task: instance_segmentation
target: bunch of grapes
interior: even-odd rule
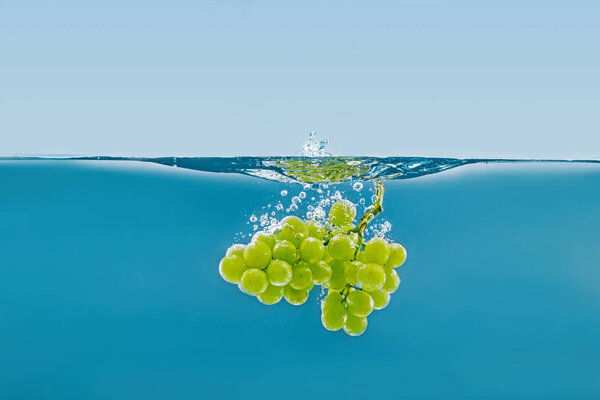
[[[354,225],[357,210],[350,201],[343,199],[333,204],[329,212],[327,224],[322,224],[316,221],[304,221],[294,216],[284,217],[276,233],[257,232],[248,245],[235,244],[228,249],[219,266],[219,272],[225,281],[237,285],[242,292],[257,297],[262,304],[274,305],[283,298],[292,305],[300,305],[306,302],[313,287],[318,284],[329,291],[321,303],[321,320],[324,327],[331,331],[343,330],[350,336],[359,336],[367,329],[367,318],[372,311],[385,308],[390,300],[390,295],[396,291],[401,281],[395,269],[403,264],[406,258],[406,251],[400,244],[388,242],[377,236],[364,244],[361,230]]]

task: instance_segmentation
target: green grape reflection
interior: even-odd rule
[[[380,237],[375,237],[365,243],[363,237],[366,226],[383,210],[382,205],[384,190],[383,183],[376,181],[376,199],[359,221],[358,226],[354,224],[356,216],[356,209],[353,203],[345,199],[339,199],[330,208],[327,221],[324,225],[316,221],[305,221],[295,216],[287,216],[281,221],[280,226],[272,235],[265,232],[257,232],[248,245],[235,244],[229,248],[219,265],[219,273],[225,281],[237,285],[242,292],[255,297],[262,303],[268,305],[276,304],[283,298],[292,305],[300,305],[306,302],[313,287],[317,284],[329,291],[321,302],[321,320],[324,327],[331,331],[344,330],[348,335],[357,336],[365,332],[367,325],[367,318],[373,311],[385,308],[390,300],[390,295],[398,289],[400,279],[395,269],[405,262],[407,254],[403,246],[397,243],[391,243]]]

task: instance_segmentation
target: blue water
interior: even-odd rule
[[[600,167],[596,164],[475,164],[415,179],[386,181],[385,217],[393,226],[390,236],[408,249],[409,259],[400,271],[402,283],[387,308],[370,316],[368,332],[356,338],[322,328],[316,289],[307,303],[297,308],[283,302],[268,308],[220,279],[216,265],[237,232],[248,230],[247,216],[285,189],[297,194],[301,186],[228,173],[197,172],[133,162],[33,161],[2,161],[0,171],[0,399],[302,399],[309,398],[504,399],[600,399]],[[351,182],[336,186],[341,190],[350,190]]]

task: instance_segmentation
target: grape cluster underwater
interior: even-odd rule
[[[351,336],[359,336],[366,331],[368,323],[367,317],[375,310],[380,310],[386,307],[390,301],[390,296],[399,288],[400,280],[396,269],[403,265],[407,256],[405,248],[400,244],[389,241],[380,236],[376,236],[365,242],[364,237],[366,227],[382,210],[384,187],[378,179],[373,204],[365,210],[364,214],[356,224],[356,206],[351,201],[340,197],[330,206],[326,220],[322,222],[312,219],[306,220],[290,215],[282,219],[272,231],[256,231],[249,244],[235,244],[228,248],[219,265],[219,273],[226,282],[237,285],[242,292],[255,297],[264,305],[273,305],[284,299],[290,304],[297,306],[304,304],[314,286],[321,286],[324,296],[321,301],[321,322],[328,331],[342,331]]]

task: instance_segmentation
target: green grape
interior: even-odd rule
[[[270,284],[274,286],[285,286],[291,281],[292,277],[292,267],[286,262],[282,260],[272,260],[266,270],[266,274]]]
[[[300,305],[305,303],[308,299],[310,290],[308,289],[300,289],[300,290],[292,288],[289,284],[283,288],[283,295],[286,300],[289,304],[296,305]]]
[[[391,243],[390,246],[390,252],[388,260],[385,265],[386,267],[395,268],[399,267],[406,261],[407,255],[405,248],[401,245],[397,243]]]
[[[350,201],[346,200],[340,200],[334,203],[330,209],[328,218],[331,223],[336,226],[341,226],[349,224],[352,222],[356,215],[356,209],[354,205]]]
[[[332,270],[330,266],[324,261],[317,261],[319,262],[309,264],[308,266],[312,273],[313,279],[313,283],[316,284],[321,285],[325,283],[330,279],[332,274]]]
[[[268,305],[273,305],[277,303],[282,299],[283,295],[284,287],[280,286],[269,285],[265,291],[257,295],[258,300],[263,304]]]
[[[371,296],[373,299],[374,306],[372,307],[376,310],[379,310],[384,308],[389,304],[390,298],[390,294],[382,290],[378,290],[376,291],[368,292]]]
[[[321,308],[322,312],[321,319],[323,326],[330,331],[335,331],[339,330],[343,327],[347,317],[347,312],[342,302],[343,298],[339,293],[332,292],[322,301]]]
[[[325,232],[324,228],[320,222],[316,221],[308,221],[306,224],[308,235],[309,236],[318,239],[322,240],[325,234]]]
[[[324,247],[322,241],[313,237],[308,237],[304,240],[303,240],[300,246],[300,255],[301,259],[309,263],[317,262],[322,259],[324,251]]]
[[[362,263],[366,263],[367,262],[366,260],[364,251],[359,251],[356,257],[356,260],[362,262]]]
[[[348,295],[346,300],[348,307],[348,312],[356,316],[365,317],[369,315],[373,310],[374,305],[374,301],[370,294],[365,291],[361,290],[352,290]]]
[[[287,240],[283,240],[277,242],[274,247],[272,255],[273,259],[279,259],[284,261],[291,265],[295,263],[298,258],[297,250],[293,243]]]
[[[268,280],[265,272],[256,268],[252,268],[245,271],[242,275],[240,283],[241,287],[245,293],[253,295],[257,295],[264,292],[268,286]]]
[[[400,283],[400,279],[397,272],[394,269],[386,267],[384,268],[386,276],[385,282],[381,289],[386,292],[390,293],[394,293],[398,288]]]
[[[389,246],[386,240],[382,238],[376,237],[366,243],[364,251],[367,262],[371,263],[375,263],[380,265],[384,265],[388,259],[389,253]]]
[[[362,288],[368,291],[372,291],[376,290],[381,289],[385,282],[386,278],[386,271],[380,266],[376,264],[372,263],[368,263],[361,267],[357,273],[357,277]]]
[[[303,266],[296,266],[292,268],[293,274],[292,278],[288,284],[293,288],[299,290],[305,289],[311,287],[313,284],[313,278],[311,270],[307,267]]]
[[[358,336],[365,332],[368,324],[367,317],[359,317],[352,314],[348,313],[343,329],[344,329],[345,333],[351,336]]]
[[[332,274],[329,280],[325,285],[327,288],[335,290],[341,290],[346,286],[347,282],[344,276],[344,263],[340,261],[333,261],[329,264],[332,270]]]
[[[276,241],[275,237],[263,231],[259,231],[254,234],[252,238],[252,241],[261,241],[267,244],[272,251],[274,247],[276,242]]]
[[[307,228],[303,220],[298,217],[294,216],[287,216],[281,220],[281,225],[282,227],[287,226],[291,226],[295,232],[295,233],[299,233],[306,237],[308,234]]]
[[[235,255],[239,256],[239,257],[243,258],[244,248],[245,250],[245,245],[241,244],[234,244],[228,248],[226,252],[226,256]]]
[[[332,231],[331,229],[332,235],[334,235],[340,234],[344,235],[356,228],[356,225],[355,225],[351,223],[346,225],[338,226],[333,226]],[[356,233],[356,237],[358,237],[357,235]]]
[[[308,231],[306,226],[303,221],[299,218],[295,216],[287,216],[280,222],[281,229],[276,236],[278,240],[287,240],[294,244],[294,246],[298,248],[300,244],[308,235]]]
[[[355,246],[351,239],[347,236],[343,235],[335,235],[329,242],[327,246],[328,252],[334,259],[339,260],[351,260],[354,256]]]
[[[358,271],[364,264],[358,261],[350,261],[344,263],[344,276],[346,281],[352,285],[358,285],[359,283],[357,275]]]
[[[268,265],[271,260],[272,255],[271,250],[267,244],[261,241],[254,241],[249,243],[246,247],[244,251],[244,261],[248,267],[263,269]]]
[[[240,282],[242,275],[247,268],[241,256],[235,255],[231,255],[223,258],[219,265],[219,272],[222,278],[226,281],[230,283],[237,284]]]

